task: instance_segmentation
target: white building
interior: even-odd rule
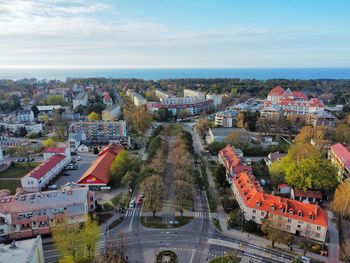
[[[155,89],[155,96],[160,99],[164,99],[170,97],[170,95],[166,92],[160,89]]]
[[[71,160],[70,155],[70,151],[68,156],[60,154],[55,154],[47,159],[42,163],[27,174],[21,179],[21,183],[22,187],[25,192],[38,192],[50,183],[64,168]]]
[[[82,92],[78,93],[76,97],[73,100],[73,109],[75,109],[79,106],[81,105],[83,106],[87,106],[88,101],[88,97],[86,93]]]
[[[29,123],[34,122],[35,119],[33,111],[29,110],[21,110],[17,112],[17,121],[20,122]]]
[[[119,119],[121,115],[121,109],[119,105],[114,105],[116,106],[110,105],[112,106],[108,106],[102,113],[102,120],[105,121],[113,121]]]
[[[215,114],[215,126],[217,127],[230,128],[234,127],[235,122],[237,114],[239,114],[235,111],[234,111],[226,110],[228,111],[219,112]]]
[[[184,97],[197,97],[201,100],[204,100],[205,98],[205,94],[202,92],[189,89],[184,89]]]
[[[43,250],[42,240],[40,234],[35,238],[24,240],[16,241],[10,244],[6,245],[2,244],[0,247],[1,257],[0,262],[13,263],[25,262],[26,263],[45,263],[45,260]]]
[[[71,152],[77,152],[79,147],[82,143],[82,142],[86,141],[86,135],[83,133],[69,133],[69,137],[68,142],[70,149]]]
[[[213,100],[214,106],[215,107],[217,107],[222,104],[222,95],[220,94],[207,94],[206,97],[206,99],[209,99]]]
[[[70,150],[69,147],[48,147],[44,149],[43,154],[44,160],[48,160],[48,159],[56,154],[60,154],[66,156],[67,158],[71,158]]]
[[[0,126],[4,127],[3,128],[12,132],[15,133],[22,128],[25,128],[28,133],[32,132],[33,133],[38,133],[43,131],[43,127],[42,123],[29,123],[11,122],[0,122]]]

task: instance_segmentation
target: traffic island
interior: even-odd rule
[[[158,253],[156,257],[156,263],[178,263],[178,259],[176,253],[170,250],[166,250]]]
[[[241,258],[234,254],[229,253],[223,256],[217,257],[211,260],[210,263],[239,263],[241,260]]]

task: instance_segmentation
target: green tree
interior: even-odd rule
[[[44,104],[47,105],[63,105],[64,103],[64,97],[61,95],[52,95],[48,97],[44,100]]]
[[[132,166],[132,159],[130,155],[126,150],[123,150],[119,152],[119,153],[115,158],[112,163],[110,170],[110,183],[111,185],[116,187],[120,185],[122,179],[127,172]]]
[[[322,159],[319,155],[315,157],[309,157],[302,159],[298,162],[291,162],[285,166],[285,179],[287,183],[300,189],[307,190],[333,190],[336,186],[338,184],[336,168],[327,160]]]
[[[99,115],[97,113],[93,111],[94,112],[92,112],[88,115],[88,119],[91,121],[95,121],[99,119]]]

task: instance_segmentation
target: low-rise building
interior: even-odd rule
[[[1,258],[0,262],[13,263],[21,262],[30,263],[45,263],[45,260],[43,250],[42,240],[40,234],[35,238],[18,241],[14,241],[10,244],[5,245],[5,244],[0,245]]]
[[[240,135],[241,138],[240,139],[244,142],[249,143],[251,139],[251,137],[248,132],[248,131],[243,128],[209,128],[208,136],[206,138],[207,144],[209,144],[215,141],[217,142],[221,142],[225,140],[225,139],[230,133],[235,132]]]
[[[119,105],[110,105],[112,106],[108,106],[105,110],[102,111],[102,120],[105,121],[113,121],[119,119],[121,115],[121,110]]]
[[[267,166],[271,166],[273,162],[278,161],[285,157],[288,154],[277,152],[272,152],[274,153],[270,153],[265,161]]]
[[[68,144],[71,152],[77,152],[79,148],[80,145],[86,141],[86,135],[83,133],[69,133],[68,140]]]
[[[215,125],[216,127],[231,128],[235,126],[235,122],[237,114],[238,114],[237,111],[229,110],[226,111],[218,112],[215,114]]]
[[[76,95],[76,96],[73,100],[73,109],[76,109],[79,105],[80,107],[80,105],[85,107],[86,106],[87,106],[88,101],[88,97],[87,93],[83,92],[81,92]]]
[[[298,201],[307,203],[320,204],[322,201],[322,193],[319,191],[305,191],[294,188],[292,188],[291,191],[291,198]]]
[[[32,193],[24,193],[19,191],[14,195],[10,195],[10,191],[0,190],[0,237],[11,239],[16,239],[32,237],[39,235],[49,234],[53,226],[60,220],[66,218],[68,224],[74,224],[84,222],[87,214],[94,211],[96,199],[94,192],[89,190],[88,187],[84,187],[74,184],[68,184],[57,190]]]
[[[21,110],[17,112],[17,121],[19,122],[26,123],[30,123],[34,122],[35,119],[33,111],[29,110]]]
[[[199,91],[188,89],[184,89],[184,97],[196,97],[201,100],[204,100],[205,98],[205,93]]]
[[[71,156],[69,147],[47,147],[43,150],[43,154],[44,160],[48,160],[51,157],[57,154],[60,154],[67,157],[68,158],[72,157]]]
[[[340,143],[336,143],[330,147],[330,149],[328,152],[328,159],[337,167],[338,171],[338,180],[340,181],[349,177],[350,175],[350,151]]]
[[[89,168],[81,177],[78,181],[78,184],[83,185],[87,185],[91,187],[98,187],[105,186],[108,184],[110,176],[110,168],[113,162],[116,157],[123,149],[121,145],[113,143],[104,148],[98,155],[97,159],[93,162]]]
[[[25,129],[27,133],[39,133],[43,131],[43,127],[42,123],[37,123],[33,122],[31,123],[13,122],[0,122],[0,129],[3,130],[9,131],[10,133],[15,134],[19,133],[20,128],[21,129]]]
[[[71,157],[69,147],[65,148],[63,153],[61,152],[59,147],[54,148],[52,147],[48,150],[52,149],[49,154],[44,152],[44,161],[23,177],[21,179],[21,183],[22,187],[25,192],[38,192],[50,183],[64,168],[71,160]]]

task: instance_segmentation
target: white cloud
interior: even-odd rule
[[[277,66],[284,63],[305,63],[305,59],[295,55],[300,47],[306,50],[302,52],[306,57],[315,58],[317,53],[317,48],[327,36],[320,36],[309,30],[296,28],[233,27],[192,30],[182,30],[168,27],[150,20],[130,18],[106,3],[90,0],[0,0],[0,66],[82,66],[157,67],[161,66],[172,67],[219,67],[264,66],[270,63]],[[335,61],[336,56],[333,52],[328,56]],[[314,45],[304,43],[306,39]]]

